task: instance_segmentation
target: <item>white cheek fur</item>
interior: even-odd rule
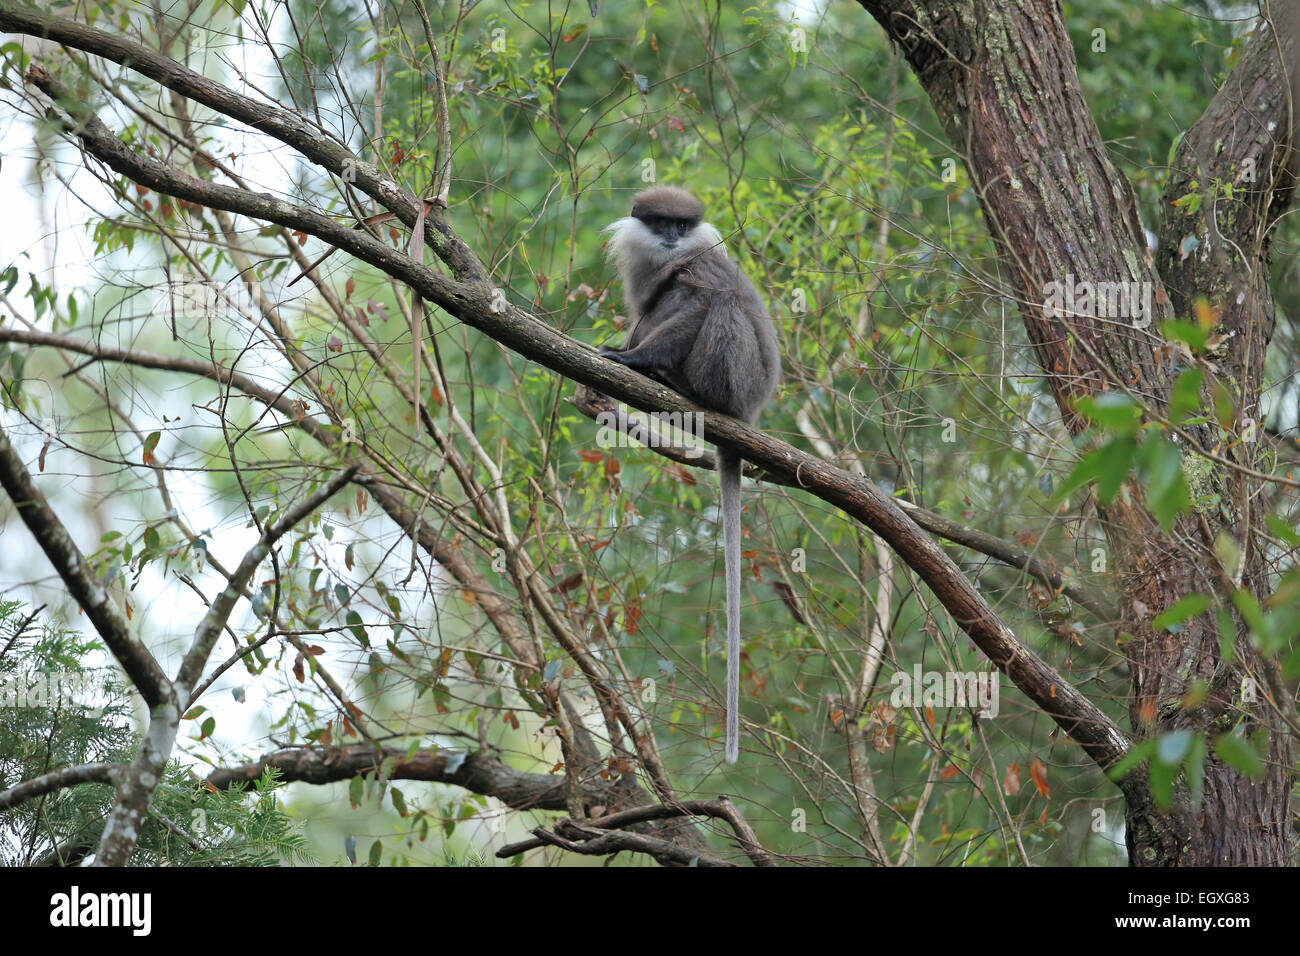
[[[688,235],[684,237],[675,250],[676,255],[693,254],[716,248],[725,254],[725,248],[720,234],[714,226],[707,222],[702,222]]]
[[[722,248],[721,237],[715,226],[703,222],[673,246],[667,247],[641,220],[628,216],[615,221],[604,229],[612,235],[607,244],[606,255],[621,265],[634,258],[645,258],[656,266],[671,259],[694,254],[712,248]]]

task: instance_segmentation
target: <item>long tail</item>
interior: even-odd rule
[[[728,763],[734,763],[738,760],[739,737],[738,713],[740,678],[740,596],[741,564],[740,483],[742,460],[732,452],[718,448],[718,469],[720,480],[723,523],[726,595],[727,655],[726,739],[725,758]]]

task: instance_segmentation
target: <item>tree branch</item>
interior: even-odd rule
[[[613,831],[627,826],[654,820],[665,820],[687,815],[704,816],[726,820],[736,833],[738,841],[756,867],[773,867],[775,863],[769,853],[764,850],[752,828],[732,802],[724,796],[715,801],[687,801],[676,804],[642,806],[580,822],[583,827]],[[496,856],[504,859],[554,842],[550,838],[538,835],[534,839],[507,845],[497,851]],[[573,822],[573,820],[560,821],[557,827]]]
[[[170,681],[146,646],[131,631],[129,623],[97,579],[66,528],[36,486],[30,473],[23,464],[4,431],[0,427],[0,485],[14,502],[19,515],[68,589],[146,703],[152,708],[163,700],[170,689]]]
[[[242,765],[214,770],[204,782],[218,790],[259,779],[268,767],[277,771],[280,781],[321,785],[351,779],[360,774],[383,772],[386,779],[413,780],[457,785],[469,791],[498,799],[515,809],[567,811],[567,786],[563,777],[518,771],[493,758],[438,749],[423,749],[409,757],[404,749],[387,748],[378,751],[366,744],[353,747],[283,749]],[[619,801],[618,785],[596,778],[583,782],[583,803],[587,808],[616,805]]]
[[[11,809],[30,799],[72,786],[89,782],[115,784],[123,769],[120,765],[108,763],[92,763],[63,768],[23,782],[0,793],[0,811]]]
[[[276,541],[340,490],[356,475],[360,465],[353,464],[335,474],[314,493],[291,507],[277,522],[267,527],[258,541],[246,553],[229,578],[226,587],[214,599],[196,630],[192,644],[181,665],[176,678],[176,686],[181,700],[187,700],[190,692],[202,676],[202,671],[228,618],[242,594],[242,590]]]

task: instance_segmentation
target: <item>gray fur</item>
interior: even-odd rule
[[[611,224],[608,252],[617,263],[624,283],[625,304],[634,323],[624,349],[602,349],[600,353],[663,383],[706,408],[753,423],[772,396],[780,378],[780,358],[773,324],[757,291],[726,252],[716,227],[699,220],[703,209],[690,193],[671,187],[655,187],[636,196],[631,215]],[[719,447],[718,462],[723,512],[728,656],[726,758],[729,763],[738,758],[740,539],[740,456]]]

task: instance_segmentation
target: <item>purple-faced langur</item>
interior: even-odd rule
[[[625,306],[634,325],[623,349],[603,348],[601,354],[660,382],[703,407],[753,423],[772,396],[780,378],[780,360],[773,323],[756,289],[726,252],[717,228],[702,220],[702,206],[690,193],[674,187],[656,186],[636,195],[630,215],[609,225],[608,252],[617,262],[624,286]],[[741,561],[740,498],[741,457],[730,449],[717,448],[723,517],[727,638],[726,762],[737,761],[740,645],[739,625]]]

